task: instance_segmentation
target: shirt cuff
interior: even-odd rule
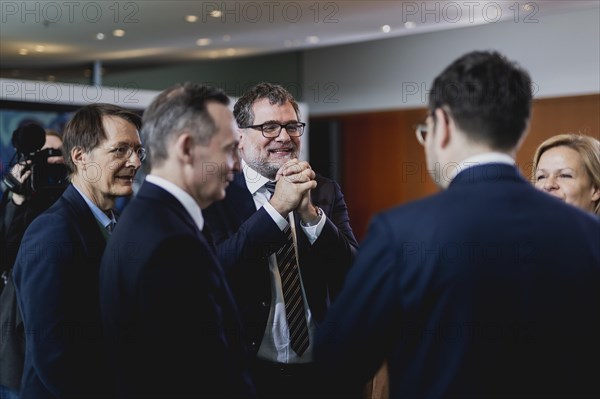
[[[324,213],[325,212],[321,212],[321,216],[319,222],[312,226],[304,226],[301,222],[301,227],[308,239],[311,245],[317,240],[320,235],[322,231],[326,221],[326,217]]]
[[[282,232],[288,224],[288,221],[280,214],[274,208],[269,202],[265,202],[264,206],[263,207],[271,217],[280,229]]]

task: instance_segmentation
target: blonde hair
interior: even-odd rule
[[[600,189],[600,141],[593,137],[580,134],[562,134],[551,137],[543,142],[537,149],[533,158],[533,165],[531,178],[534,183],[538,163],[543,153],[552,148],[563,146],[575,150],[579,155],[587,172],[590,177],[593,187]],[[600,199],[595,201],[594,209],[594,213],[600,216]]]

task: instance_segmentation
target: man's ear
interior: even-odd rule
[[[243,140],[245,136],[244,132],[243,134],[244,129],[240,128],[237,128],[237,132],[239,137],[238,146],[239,149],[243,148]]]
[[[70,154],[72,161],[77,167],[80,171],[81,170],[85,169],[85,165],[87,161],[88,155],[81,147],[75,147],[71,149]]]
[[[436,145],[442,148],[446,148],[450,143],[452,134],[451,129],[451,125],[453,122],[449,117],[447,113],[441,108],[437,108],[435,111],[436,122],[435,127],[435,131],[433,139]]]
[[[193,158],[194,138],[187,132],[185,132],[176,137],[174,145],[176,157],[185,164],[188,164],[192,162]]]

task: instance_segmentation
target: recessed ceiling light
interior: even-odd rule
[[[416,23],[412,21],[408,21],[404,23],[405,28],[408,29],[412,29],[416,27]]]
[[[96,35],[96,39],[99,40],[104,40],[105,36],[103,33],[97,33]]]
[[[197,38],[196,44],[199,46],[206,46],[210,44],[211,44],[212,40],[209,38],[199,38],[198,40]]]
[[[387,33],[389,33],[391,31],[391,27],[388,25],[383,25],[381,28],[382,32]]]
[[[218,57],[218,53],[215,51],[209,53],[209,58],[214,59]]]
[[[185,17],[185,21],[189,23],[193,23],[198,21],[198,16],[194,15],[186,15]]]
[[[231,39],[231,35],[224,35],[222,39],[224,40],[222,41],[229,42]]]
[[[309,43],[314,44],[319,42],[320,40],[318,36],[309,36],[306,38],[306,42]]]
[[[220,18],[222,15],[222,11],[218,10],[214,10],[209,13],[210,16],[216,18]]]
[[[225,55],[232,56],[236,54],[236,50],[233,48],[228,48],[225,53],[227,54]]]
[[[45,50],[45,46],[41,45],[36,45],[34,48],[35,51],[38,52],[44,52]]]
[[[121,29],[115,29],[113,32],[113,36],[117,37],[121,37],[125,36],[125,30]]]
[[[28,55],[29,52],[28,49],[22,48],[20,50],[19,48],[18,54],[22,55],[25,56],[23,55]]]

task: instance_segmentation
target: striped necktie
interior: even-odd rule
[[[286,236],[287,240],[278,250],[276,253],[277,264],[281,278],[285,309],[289,332],[291,346],[298,356],[302,356],[309,346],[309,340],[308,329],[301,286],[299,270],[293,238],[292,231],[289,222],[283,232]],[[268,191],[273,194],[275,187],[275,182],[269,182],[264,185]]]

